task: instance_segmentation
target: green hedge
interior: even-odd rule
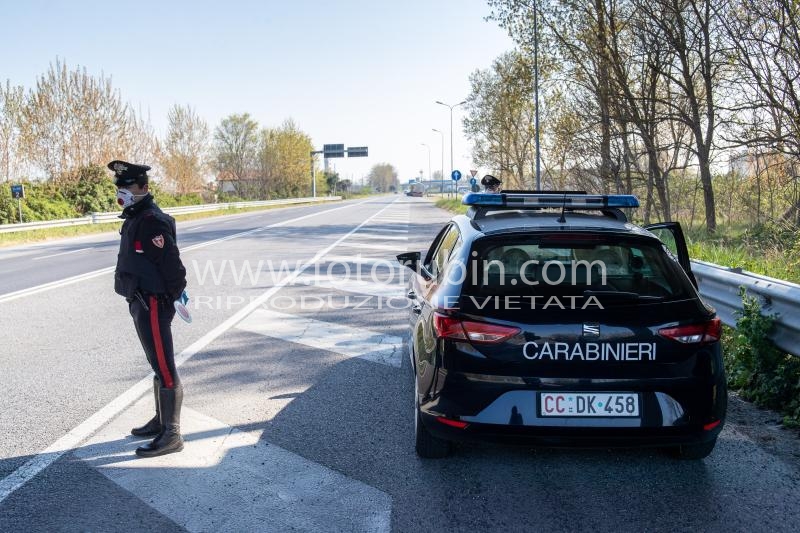
[[[735,329],[726,328],[726,332],[723,342],[725,362],[729,386],[738,391],[743,398],[761,407],[772,409],[782,413],[784,425],[795,428],[800,427],[800,358],[783,352],[772,343],[768,336],[774,325],[775,315],[761,315],[761,307],[757,298],[740,289],[743,305]]]
[[[65,219],[79,217],[94,212],[112,212],[119,209],[116,199],[116,189],[106,169],[99,166],[91,166],[80,169],[74,179],[62,180],[63,186],[51,181],[21,181],[25,188],[25,197],[22,201],[23,222]],[[174,195],[161,190],[157,183],[150,183],[150,189],[160,207],[169,207],[204,204],[204,198],[199,194]],[[0,186],[0,224],[19,223],[18,201],[11,197],[10,183]]]

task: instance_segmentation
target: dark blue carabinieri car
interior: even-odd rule
[[[641,227],[629,222],[622,209],[639,207],[634,196],[509,192],[497,194],[467,193],[462,202],[470,207],[467,214],[455,216],[439,233],[428,250],[398,255],[399,261],[413,270],[407,296],[412,300],[410,350],[415,376],[415,449],[421,457],[443,457],[450,453],[453,441],[478,439],[560,446],[659,446],[671,448],[681,458],[700,459],[711,453],[724,423],[727,395],[720,343],[721,323],[714,310],[699,297],[680,224],[672,222]]]

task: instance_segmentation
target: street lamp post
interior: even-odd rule
[[[454,169],[453,164],[453,124],[452,126],[453,108],[457,107],[466,103],[466,101],[462,101],[456,104],[451,105],[444,103],[440,101],[436,101],[435,103],[450,108],[450,164],[451,176]]]
[[[444,145],[443,134],[440,130],[433,128],[432,131],[438,133],[441,138],[441,171],[440,178],[442,182],[441,185],[441,191],[443,194],[444,182]]]
[[[430,147],[429,145],[425,143],[421,143],[421,145],[426,147],[428,152],[428,169],[429,173],[428,174],[429,180],[433,181],[432,180],[431,171],[431,152]]]

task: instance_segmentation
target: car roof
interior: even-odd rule
[[[503,210],[475,219],[470,218],[465,215],[458,215],[452,219],[465,232],[489,235],[527,231],[540,231],[563,232],[586,231],[608,232],[630,234],[656,238],[653,234],[641,227],[629,222],[619,220],[610,216],[597,214],[589,214],[572,211],[565,212],[564,216],[565,222],[558,222],[561,215],[561,210]]]

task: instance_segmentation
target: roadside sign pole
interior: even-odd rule
[[[460,171],[456,169],[452,171],[451,177],[453,182],[451,186],[451,191],[453,192],[453,196],[457,198],[457,191],[458,181],[461,179],[462,175]]]
[[[11,192],[12,198],[18,199],[18,210],[20,223],[24,222],[23,221],[21,203],[22,198],[24,198],[25,194],[24,189],[24,185],[20,184],[11,185]]]

